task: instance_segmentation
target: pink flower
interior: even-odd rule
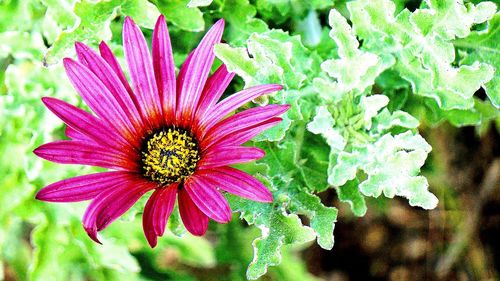
[[[220,20],[209,30],[195,50],[188,56],[176,78],[170,39],[164,17],[160,15],[154,30],[152,42],[152,58],[142,32],[131,18],[126,18],[123,30],[123,45],[132,85],[127,82],[123,70],[107,45],[103,42],[99,45],[100,56],[83,43],[75,43],[79,62],[69,58],[63,60],[68,77],[94,115],[60,100],[48,97],[42,99],[46,106],[67,125],[66,135],[72,140],[61,140],[42,145],[33,151],[37,156],[56,163],[98,166],[113,170],[63,180],[42,188],[35,197],[40,200],[52,202],[72,202],[92,200],[83,217],[83,226],[90,237],[98,243],[97,234],[129,209],[141,196],[153,190],[143,212],[143,228],[149,244],[154,248],[158,237],[164,234],[166,223],[174,207],[176,197],[182,220],[187,230],[195,235],[203,235],[207,230],[209,218],[222,224],[231,220],[231,210],[220,190],[259,202],[273,202],[272,194],[263,184],[251,176],[229,166],[233,164],[257,160],[266,154],[260,148],[241,146],[261,132],[279,123],[282,119],[278,116],[288,109],[289,105],[270,105],[252,108],[224,118],[244,104],[262,95],[282,89],[281,85],[263,85],[245,89],[218,102],[234,75],[223,65],[209,77],[209,73],[214,59],[213,46],[220,42],[225,21]]]

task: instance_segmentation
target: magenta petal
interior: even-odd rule
[[[145,206],[143,216],[143,227],[145,235],[151,247],[154,248],[157,243],[157,237],[162,236],[164,233],[167,221],[171,214],[174,207],[177,192],[178,184],[174,183],[166,187],[156,189],[151,196]]]
[[[122,107],[126,114],[133,122],[135,128],[139,128],[143,126],[142,120],[134,102],[118,76],[108,63],[104,59],[83,43],[77,42],[75,45],[79,60],[89,68],[107,88],[112,95],[110,98],[114,98],[118,104]]]
[[[118,76],[123,85],[136,105],[137,105],[137,100],[134,99],[133,91],[132,90],[118,61],[109,47],[103,40],[99,45],[99,49],[101,56],[108,64]]]
[[[162,113],[161,102],[158,91],[154,72],[150,54],[147,43],[139,27],[133,21],[130,17],[126,17],[122,33],[123,37],[124,53],[129,67],[130,75],[135,91],[137,101],[142,115],[150,117],[148,120],[154,129],[161,125]]]
[[[155,188],[156,184],[139,179],[129,183],[127,191],[123,190],[113,193],[112,198],[116,193],[116,197],[112,199],[114,200],[109,199],[107,206],[102,209],[97,217],[96,223],[98,231],[102,230],[132,207],[135,203],[141,197],[147,192]],[[123,185],[127,187],[127,183]]]
[[[281,90],[283,86],[275,84],[269,84],[267,85],[261,85],[253,87],[246,89],[234,94],[218,103],[213,109],[207,112],[202,123],[200,127],[203,128],[209,128],[212,126],[231,112],[242,106],[244,104],[262,95],[275,91]]]
[[[137,139],[134,134],[135,129],[133,124],[122,108],[115,99],[110,98],[111,94],[104,84],[86,67],[79,63],[66,57],[63,61],[67,74],[72,83],[89,107],[110,126],[114,128],[126,138],[130,143],[135,141],[134,146],[141,146],[137,143]]]
[[[83,217],[83,225],[89,236],[96,242],[100,243],[97,237],[97,231],[102,230],[128,210],[144,193],[156,187],[153,183],[149,182],[137,177],[130,176],[128,181],[124,183],[115,185],[111,188],[99,194],[89,205]]]
[[[83,134],[95,142],[101,144],[106,144],[111,149],[116,150],[120,154],[123,150],[127,151],[132,149],[128,143],[123,140],[115,133],[113,129],[103,122],[87,112],[79,108],[58,99],[48,97],[44,97],[42,100],[49,110],[50,110],[70,127]]]
[[[66,136],[71,139],[76,140],[88,141],[89,142],[95,143],[95,141],[87,136],[81,133],[73,128],[69,126],[66,126],[65,133]]]
[[[224,197],[215,187],[208,182],[203,182],[194,176],[191,176],[190,180],[185,183],[184,187],[189,195],[191,199],[202,212],[210,218],[220,223],[228,223],[231,219],[231,210],[227,201]]]
[[[201,160],[198,163],[198,169],[206,169],[223,166],[234,164],[247,162],[256,160],[261,158],[265,156],[265,153],[262,149],[254,147],[232,146],[226,147],[216,147],[207,151],[206,155],[202,156]]]
[[[209,77],[206,83],[201,96],[196,113],[197,120],[202,120],[205,113],[215,105],[222,95],[235,75],[235,72],[227,72],[227,67],[223,64],[218,68],[214,74]]]
[[[206,170],[200,171],[197,175],[202,181],[206,181],[223,190],[241,197],[260,202],[272,202],[273,198],[272,193],[259,181],[245,172],[229,167],[220,167],[212,170]]]
[[[215,56],[213,49],[214,45],[220,42],[224,27],[224,21],[219,19],[205,35],[198,46],[194,51],[187,65],[186,71],[180,84],[180,88],[178,92],[177,111],[176,117],[181,119],[182,125],[190,124],[194,115],[196,108],[208,76]]]
[[[179,190],[178,201],[179,211],[184,225],[188,231],[192,234],[196,236],[201,236],[205,234],[208,227],[208,217],[202,212],[199,209],[193,201],[192,201],[184,187]]]
[[[57,141],[44,144],[33,151],[36,155],[42,158],[56,163],[67,164],[76,164],[96,166],[113,169],[133,171],[139,170],[136,161],[128,159],[126,155],[117,155],[116,152],[104,150],[102,146],[98,146],[87,142],[74,140],[70,141],[64,140],[66,141]]]
[[[254,126],[237,131],[219,140],[212,145],[219,147],[226,146],[234,146],[241,145],[250,140],[262,132],[268,129],[273,127],[282,121],[282,118],[278,117],[274,117],[267,120]],[[210,146],[206,149],[209,149],[213,146]]]
[[[153,33],[152,42],[152,51],[154,72],[160,97],[163,107],[163,111],[168,123],[170,123],[175,116],[176,100],[176,88],[175,65],[174,63],[169,34],[165,19],[162,14],[158,19]]]
[[[282,113],[289,109],[290,105],[276,105],[275,104],[266,106],[251,108],[238,113],[223,120],[215,125],[207,131],[206,136],[201,143],[201,147],[207,147],[221,139],[238,131],[253,126]]]
[[[63,180],[49,185],[41,189],[36,195],[36,199],[51,202],[78,202],[92,199],[101,193],[111,188],[115,185],[120,184],[128,180],[131,174],[124,172],[101,172],[98,173],[80,176]]]

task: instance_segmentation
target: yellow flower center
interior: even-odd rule
[[[194,173],[197,163],[200,158],[199,154],[198,145],[194,137],[190,135],[186,130],[175,128],[163,129],[152,134],[146,139],[141,155],[143,175],[151,180],[159,183],[162,185],[167,185],[171,183],[183,181]]]

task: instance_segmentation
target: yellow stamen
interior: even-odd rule
[[[146,141],[141,157],[143,171],[143,175],[148,178],[163,185],[167,185],[171,183],[182,181],[194,173],[197,163],[200,158],[197,142],[187,131],[175,127],[158,131],[149,136]]]

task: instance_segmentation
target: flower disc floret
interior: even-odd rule
[[[141,160],[143,175],[147,178],[164,186],[176,182],[181,182],[193,174],[196,168],[196,164],[200,158],[198,146],[196,139],[187,131],[179,128],[166,128],[153,133],[145,140],[141,154]]]

